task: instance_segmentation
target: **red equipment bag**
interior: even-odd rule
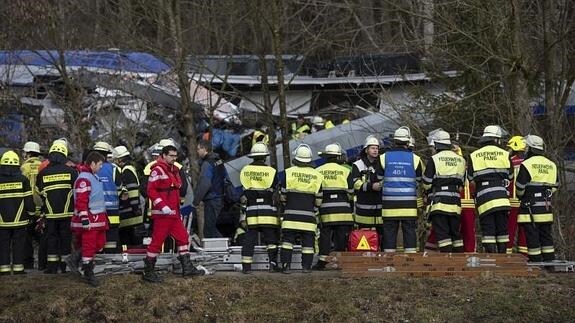
[[[374,230],[370,229],[357,229],[359,230],[354,230],[349,234],[348,247],[348,251],[380,251],[380,238],[378,232]]]

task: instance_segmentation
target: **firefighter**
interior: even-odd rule
[[[105,193],[105,186],[96,175],[105,163],[106,157],[98,152],[92,151],[87,154],[84,164],[79,166],[80,172],[74,184],[74,214],[71,220],[71,227],[74,237],[75,250],[81,250],[81,257],[82,269],[84,274],[83,278],[85,282],[94,287],[100,285],[94,274],[94,256],[104,248],[106,243],[106,232],[109,227],[109,222],[107,216]],[[77,263],[69,256],[65,262],[70,265],[70,270],[73,271]]]
[[[281,251],[280,255],[282,264],[282,272],[286,274],[290,274],[290,268],[293,249],[297,236],[301,238],[302,252],[302,271],[305,273],[310,273],[314,254],[315,234],[317,225],[316,220],[316,210],[321,204],[322,193],[321,188],[323,177],[312,165],[312,150],[307,144],[301,144],[294,150],[294,155],[293,166],[285,170],[285,174],[280,182],[281,188],[281,198],[284,203],[283,220],[281,225],[282,235]]]
[[[299,140],[303,139],[306,135],[311,133],[311,128],[307,123],[303,115],[298,115],[297,120],[291,124],[291,128],[292,138],[294,140]]]
[[[474,183],[476,192],[475,198],[477,213],[480,219],[482,234],[482,242],[485,252],[492,253],[506,253],[507,245],[509,238],[507,227],[510,204],[507,191],[507,187],[513,177],[513,171],[508,152],[501,148],[502,140],[506,133],[500,126],[490,125],[485,128],[482,137],[478,140],[482,147],[470,153],[468,167],[468,179]]]
[[[552,195],[556,190],[558,186],[558,173],[556,164],[543,155],[544,151],[544,142],[541,137],[533,135],[529,135],[525,137],[527,149],[526,157],[520,167],[515,184],[517,195],[521,199],[520,211],[518,217],[518,222],[523,228],[526,235],[529,261],[533,262],[548,261],[555,260],[552,230],[553,218],[553,213],[551,199]]]
[[[361,154],[359,159],[353,163],[351,172],[348,178],[348,182],[349,186],[353,187],[355,195],[355,202],[354,221],[357,226],[361,228],[368,228],[375,227],[380,235],[382,234],[381,201],[381,177],[379,176],[381,167],[378,159],[379,153],[379,140],[373,136],[368,136],[365,140]]]
[[[315,270],[324,270],[327,263],[327,258],[331,250],[333,241],[334,251],[345,251],[349,233],[353,226],[353,216],[350,202],[353,192],[347,180],[351,172],[349,168],[343,166],[340,157],[342,154],[342,147],[337,143],[326,145],[325,150],[319,154],[326,159],[326,163],[321,166],[317,169],[322,175],[323,179],[322,184],[323,197],[322,198],[322,203],[319,209],[320,225],[319,250],[319,260],[313,268]]]
[[[380,156],[380,162],[382,169],[383,180],[382,197],[383,237],[383,246],[384,252],[396,252],[397,238],[398,228],[401,224],[403,236],[405,253],[415,253],[417,250],[417,238],[416,234],[417,218],[417,189],[418,191],[417,183],[421,181],[423,167],[419,156],[415,154],[408,149],[410,134],[410,129],[407,127],[400,127],[395,131],[393,139],[395,147],[390,149]]]
[[[145,281],[154,283],[162,281],[162,278],[156,273],[154,269],[157,258],[161,251],[162,245],[168,236],[172,236],[175,239],[179,256],[177,257],[182,266],[182,277],[202,275],[205,273],[192,265],[188,248],[189,236],[183,223],[180,214],[180,201],[179,192],[182,185],[182,180],[178,169],[174,164],[178,156],[177,148],[172,145],[167,145],[162,148],[162,152],[160,157],[156,162],[151,171],[147,188],[149,197],[152,201],[152,217],[153,225],[151,241],[147,249],[147,255],[144,259],[145,268],[142,278]]]
[[[122,195],[119,202],[120,206],[119,215],[120,213],[120,223],[119,227],[121,244],[133,246],[142,244],[142,239],[136,236],[136,227],[143,225],[143,219],[142,212],[140,208],[140,197],[139,190],[140,184],[138,174],[133,161],[128,150],[125,146],[118,146],[114,148],[116,163],[120,167],[122,187]]]
[[[65,260],[71,253],[72,234],[70,228],[70,222],[74,209],[73,190],[75,181],[77,177],[77,173],[75,169],[66,166],[68,151],[66,146],[61,143],[56,143],[51,146],[49,151],[48,158],[51,163],[39,173],[36,185],[44,201],[43,213],[46,218],[47,267],[44,273],[49,274],[56,274],[59,268],[62,273],[66,273],[66,264]],[[77,272],[77,262],[79,258],[79,251],[77,251],[73,257],[76,265],[69,269]]]
[[[242,272],[248,274],[251,272],[251,265],[253,261],[254,248],[257,242],[258,236],[258,232],[262,234],[264,243],[267,245],[267,249],[269,260],[269,271],[274,272],[278,271],[277,259],[278,254],[277,249],[279,238],[279,220],[276,207],[273,200],[274,191],[277,186],[277,182],[276,169],[266,165],[266,159],[269,154],[267,146],[262,142],[258,142],[252,146],[250,153],[247,156],[253,159],[252,163],[243,167],[240,173],[240,180],[243,187],[243,194],[240,199],[241,205],[240,228],[247,229],[242,240]]]
[[[92,150],[101,154],[106,159],[97,174],[99,180],[103,183],[106,202],[106,210],[110,226],[106,233],[106,244],[104,250],[105,253],[120,253],[119,224],[120,226],[119,204],[119,196],[121,193],[121,188],[122,186],[120,169],[114,164],[107,161],[108,154],[112,152],[112,148],[108,143],[100,141],[94,144]]]
[[[24,161],[21,167],[21,171],[24,176],[28,178],[33,194],[34,203],[36,207],[35,219],[28,228],[26,236],[25,258],[24,263],[26,269],[33,269],[34,265],[34,250],[33,241],[37,240],[41,241],[43,238],[41,232],[37,232],[36,227],[38,225],[38,231],[42,231],[44,223],[40,215],[40,211],[42,204],[42,200],[35,188],[35,184],[40,165],[42,162],[41,157],[40,146],[38,143],[30,141],[25,143],[23,147],[24,156]]]
[[[268,145],[269,141],[268,128],[267,126],[263,126],[261,122],[257,122],[259,123],[256,123],[256,128],[253,133],[252,136],[252,148],[256,143],[261,142],[266,145]]]
[[[507,244],[507,253],[512,253],[515,243],[517,243],[517,251],[526,255],[528,254],[525,233],[522,227],[518,226],[517,219],[519,213],[520,205],[519,199],[517,198],[514,181],[512,181],[508,187],[511,208],[508,221],[508,229],[510,241]],[[524,154],[526,149],[526,145],[523,136],[514,136],[507,143],[508,150],[511,156],[511,163],[514,169],[514,178],[516,180],[520,166],[524,159]]]
[[[460,195],[459,191],[462,186],[465,175],[465,160],[460,156],[453,152],[449,133],[440,130],[433,139],[436,152],[427,163],[423,177],[424,188],[428,197],[427,200],[430,205],[429,216],[431,220],[440,252],[459,252],[463,251],[463,243],[460,232],[460,218],[461,208]]]
[[[32,190],[28,179],[21,173],[19,156],[13,151],[9,150],[4,153],[0,159],[0,271],[0,275],[6,275],[12,272],[15,274],[25,274],[24,267],[26,236],[26,232],[30,219],[35,215],[35,207]]]

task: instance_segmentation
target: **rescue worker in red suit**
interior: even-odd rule
[[[513,252],[514,243],[517,243],[517,251],[526,255],[528,251],[525,233],[522,226],[518,226],[517,220],[520,208],[520,202],[516,195],[515,184],[515,180],[517,177],[521,164],[525,157],[526,145],[523,136],[513,136],[508,142],[507,146],[511,155],[511,163],[514,169],[514,179],[508,187],[510,199],[511,208],[508,220],[508,229],[510,241],[508,242],[506,251],[508,254]]]
[[[103,249],[106,242],[106,232],[109,226],[106,210],[103,184],[99,180],[95,174],[99,171],[105,160],[104,156],[96,152],[90,152],[86,157],[85,163],[80,166],[80,173],[74,184],[74,199],[75,203],[74,212],[71,223],[71,228],[74,235],[75,248],[81,251],[81,255],[82,269],[84,273],[83,277],[86,282],[95,288],[99,283],[94,274],[94,258],[95,254]],[[71,271],[77,271],[77,264],[70,263],[67,259]]]
[[[189,237],[180,215],[180,197],[179,193],[182,183],[178,168],[174,164],[178,156],[176,147],[168,145],[163,147],[161,155],[152,169],[148,181],[147,194],[152,203],[152,218],[153,224],[151,241],[147,249],[147,256],[144,260],[145,267],[143,276],[142,277],[144,281],[155,283],[163,280],[154,270],[155,265],[158,255],[160,254],[162,245],[168,236],[171,236],[176,242],[177,249],[179,254],[178,259],[181,263],[182,267],[182,276],[186,277],[191,276],[203,275],[204,272],[194,267],[190,259],[190,254],[188,249]]]

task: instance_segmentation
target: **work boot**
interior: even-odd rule
[[[163,280],[154,269],[156,261],[156,258],[150,258],[146,257],[145,259],[144,257],[144,272],[142,278],[145,281],[153,283],[158,283],[163,281]]]
[[[323,261],[324,260],[319,260],[313,267],[312,265],[312,269],[317,271],[321,271],[325,270],[327,262]]]
[[[242,273],[245,274],[250,274],[252,273],[251,264],[247,263],[242,263]]]
[[[80,266],[81,258],[81,250],[74,250],[69,256],[64,259],[64,261],[67,266],[72,273],[79,274],[78,266],[79,267]]]
[[[271,273],[276,273],[281,271],[281,269],[276,262],[270,261],[269,263],[269,267],[268,271]]]
[[[67,266],[65,262],[60,262],[59,264],[59,268],[61,273],[66,273]]]
[[[483,244],[484,249],[486,253],[497,253],[497,248],[496,244],[492,243],[487,243]]]
[[[542,256],[540,254],[538,255],[529,255],[528,257],[528,261],[531,262],[542,262],[543,260]]]
[[[497,243],[497,245],[498,253],[502,254],[506,254],[507,252],[507,243]]]
[[[57,274],[58,267],[58,263],[56,262],[50,261],[49,263],[48,261],[46,268],[43,272],[46,274]]]
[[[282,272],[284,274],[291,274],[290,265],[290,263],[282,263],[281,273]]]
[[[182,277],[200,276],[205,274],[205,272],[196,268],[192,263],[190,259],[190,255],[189,253],[187,254],[181,255],[176,258],[181,262],[182,268]]]
[[[95,262],[91,261],[88,263],[83,263],[82,265],[82,269],[84,273],[83,280],[93,287],[98,287],[99,283],[95,276],[93,269],[94,269],[94,263]]]
[[[304,274],[308,274],[312,272],[312,271],[311,267],[302,267],[302,273]]]

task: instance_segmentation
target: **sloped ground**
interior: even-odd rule
[[[341,278],[337,272],[305,274],[295,273],[290,275],[259,273],[248,276],[237,273],[218,273],[213,276],[184,279],[167,273],[165,283],[156,285],[142,283],[137,275],[112,276],[104,278],[100,288],[91,288],[70,274],[56,276],[38,275],[0,277],[0,322],[71,322],[86,321],[109,322],[187,322],[191,321],[220,322],[322,321],[341,322],[571,322],[575,319],[575,276],[571,274],[548,274],[538,278],[484,278],[478,279],[448,278],[363,278],[359,279]]]

